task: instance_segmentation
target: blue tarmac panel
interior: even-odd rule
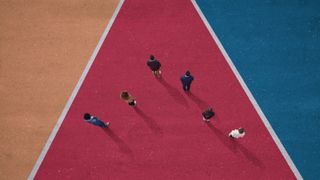
[[[319,134],[320,128],[320,1],[286,0],[279,1],[269,0],[250,0],[246,1],[236,0],[229,1],[223,0],[197,0],[197,2],[244,80],[294,162],[304,179],[317,179],[320,175],[320,138]]]

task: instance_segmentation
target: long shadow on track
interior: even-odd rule
[[[154,133],[162,135],[163,133],[162,129],[159,126],[156,121],[157,120],[155,120],[151,117],[146,115],[139,107],[134,107],[135,112],[141,117],[148,126]]]
[[[258,159],[254,153],[250,152],[247,148],[242,145],[235,139],[231,139],[227,134],[223,134],[222,132],[209,122],[207,124],[208,126],[222,143],[227,147],[234,153],[241,152],[247,160],[249,160],[251,163],[260,168],[264,170],[265,166],[262,161]]]
[[[103,131],[116,143],[119,148],[121,152],[128,154],[131,154],[132,152],[132,151],[128,145],[117,135],[109,128],[103,128]]]
[[[189,107],[188,104],[187,100],[185,98],[179,91],[180,90],[178,90],[167,82],[165,80],[162,76],[161,78],[157,78],[158,82],[160,82],[160,84],[164,86],[172,98],[178,103],[184,106]]]

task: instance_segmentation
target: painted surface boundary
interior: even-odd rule
[[[240,83],[246,94],[250,100],[263,122],[266,127],[271,135],[276,144],[286,161],[293,172],[297,179],[302,180],[303,178],[293,162],[280,140],[273,129],[271,125],[262,111],[260,107],[253,96],[240,74],[233,63],[231,59],[222,45],[220,41],[212,28],[196,2],[196,0],[191,0],[192,3],[202,20],[214,40],[217,44],[224,57],[228,63],[230,67]]]
[[[111,28],[122,6],[124,2],[124,0],[120,0],[120,1],[115,10],[112,16],[109,21],[109,22],[102,35],[93,53],[90,58],[88,63],[85,68],[78,82],[73,91],[64,108],[56,124],[49,137],[47,141],[30,174],[28,178],[28,180],[33,180],[39,168],[49,149],[58,131],[64,120],[66,115],[70,108],[79,90],[93,63],[101,47]]]

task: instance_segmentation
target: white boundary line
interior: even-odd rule
[[[44,147],[39,157],[28,178],[28,180],[33,180],[40,166],[50,147],[60,127],[64,120],[66,115],[70,108],[82,84],[87,74],[97,55],[102,45],[112,26],[124,2],[124,0],[120,0],[120,1],[111,18],[110,19],[108,24],[106,28],[99,41],[99,42],[94,51],[77,84],[72,93],[64,108],[64,109],[59,118]]]
[[[228,63],[241,85],[244,90],[258,113],[264,124],[268,130],[279,149],[286,160],[291,169],[295,175],[297,179],[301,180],[303,179],[301,175],[292,160],[284,147],[276,134],[273,129],[266,117],[259,106],[252,94],[245,83],[238,71],[234,65],[231,59],[225,50],[220,41],[213,30],[206,18],[199,7],[195,0],[191,0],[194,6],[201,18],[211,35],[214,40],[217,44],[224,57]]]

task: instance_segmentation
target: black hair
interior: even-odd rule
[[[92,116],[88,113],[85,113],[83,117],[85,120],[89,120],[91,117]]]
[[[188,69],[185,74],[186,76],[190,76],[190,71]]]
[[[152,55],[150,55],[150,59],[153,60],[154,60],[155,57]]]
[[[239,128],[238,130],[240,134],[244,133],[244,128]]]

